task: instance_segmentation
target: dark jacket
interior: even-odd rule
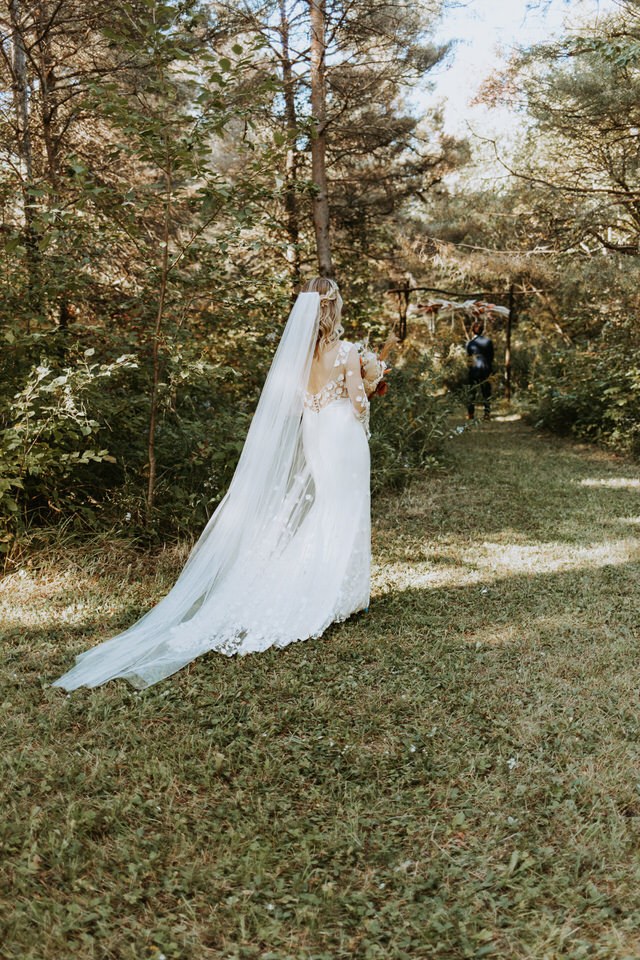
[[[468,357],[472,358],[472,365],[470,368],[470,378],[476,380],[485,379],[491,375],[494,356],[494,350],[492,341],[488,338],[482,335],[478,335],[466,343],[466,353]]]

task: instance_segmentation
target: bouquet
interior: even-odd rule
[[[360,360],[361,373],[366,393],[369,398],[376,394],[383,396],[387,391],[388,385],[384,379],[390,368],[385,361],[397,339],[393,331],[387,339],[379,355],[369,348],[368,342],[357,344]]]

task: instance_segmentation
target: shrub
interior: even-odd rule
[[[106,382],[116,377],[131,364],[130,358],[124,355],[111,364],[90,363],[93,350],[87,350],[82,361],[71,366],[60,366],[43,362],[30,366],[19,390],[12,396],[3,398],[0,408],[0,517],[4,530],[0,535],[0,552],[7,552],[16,533],[25,528],[33,517],[74,512],[87,517],[92,515],[98,481],[94,466],[101,466],[99,483],[105,483],[105,467],[116,462],[104,444],[104,425],[94,415]]]
[[[585,440],[601,443],[640,458],[640,352],[633,341],[629,324],[608,324],[598,339],[590,343],[546,351],[537,358],[532,370],[532,381],[526,400],[529,415],[538,425]]]
[[[446,389],[463,397],[466,393],[468,383],[469,367],[466,356],[465,345],[452,344],[447,354],[439,362],[439,370],[443,385]]]
[[[372,402],[371,425],[372,492],[376,492],[386,487],[398,487],[429,465],[434,464],[447,432],[447,421],[451,413],[452,397],[442,393],[442,381],[429,358],[413,347],[407,346],[400,361],[387,375],[389,390],[383,398],[374,397]]]
[[[140,536],[191,537],[201,529],[222,498],[233,475],[269,363],[277,333],[272,319],[263,320],[263,329],[246,329],[223,345],[185,338],[164,355],[156,446],[159,467],[154,517],[151,526],[144,529],[147,459],[149,352],[131,342],[137,352],[116,356],[116,345],[122,346],[122,334],[76,325],[64,335],[54,333],[20,338],[13,336],[0,360],[0,551],[6,554],[32,526],[64,523],[69,530],[95,531],[116,525]],[[372,491],[401,485],[434,461],[447,430],[446,423],[451,407],[431,360],[408,345],[388,377],[389,390],[385,398],[375,398],[372,405]]]
[[[147,358],[143,353],[138,361],[130,354],[111,359],[111,343],[100,341],[101,360],[95,360],[96,348],[83,348],[83,329],[73,331],[77,339],[63,345],[59,336],[30,336],[28,345],[15,338],[0,362],[4,394],[0,396],[0,552],[7,553],[18,536],[34,524],[70,522],[83,529],[128,522],[132,529],[141,523],[146,489],[147,440],[149,408]],[[232,473],[248,425],[250,400],[237,398],[236,376],[229,367],[173,355],[166,365],[162,395],[158,447],[161,495],[153,529],[174,533],[201,527],[222,495]],[[38,351],[38,361],[28,359]]]

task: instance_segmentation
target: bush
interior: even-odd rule
[[[146,489],[148,416],[148,357],[128,355],[111,358],[111,343],[95,338],[95,332],[78,328],[64,345],[60,335],[13,337],[0,362],[4,395],[0,395],[0,551],[6,554],[18,537],[33,525],[66,522],[84,530],[127,522],[132,529],[142,524]],[[157,449],[160,466],[158,504],[153,529],[165,533],[187,533],[202,526],[228,486],[248,426],[251,388],[244,384],[244,400],[238,397],[237,377],[231,368],[178,355],[167,360],[161,402]],[[96,348],[83,348],[88,334],[98,342],[102,357],[96,361]],[[40,354],[35,364],[29,357]]]
[[[117,376],[131,364],[130,358],[123,356],[109,364],[90,363],[93,350],[88,350],[80,363],[64,366],[42,362],[29,368],[17,393],[3,399],[0,409],[0,517],[4,530],[0,535],[0,552],[7,553],[15,535],[26,527],[33,516],[58,515],[72,511],[87,517],[92,515],[97,481],[94,468],[99,465],[102,485],[105,479],[104,468],[117,461],[103,445],[104,426],[95,415],[106,382]]]
[[[447,421],[451,413],[452,396],[442,394],[442,381],[431,360],[415,348],[407,345],[399,362],[386,377],[389,389],[384,397],[374,397],[372,401],[371,426],[372,493],[384,488],[401,486],[427,466],[434,464],[447,432]]]
[[[122,333],[77,325],[64,333],[12,337],[0,359],[0,551],[7,554],[33,526],[65,524],[67,529],[86,532],[123,526],[136,536],[191,537],[201,529],[225,493],[236,466],[270,360],[276,335],[271,319],[222,344],[183,340],[164,355],[156,446],[158,465],[156,506],[151,527],[144,527],[147,477],[150,359],[147,351],[131,342],[137,352],[116,356],[116,345],[122,347]],[[400,486],[434,461],[445,435],[451,401],[442,395],[442,382],[429,359],[409,345],[388,377],[389,392],[372,402],[372,491]],[[210,362],[211,354],[225,362]]]
[[[469,365],[467,360],[465,346],[458,344],[451,344],[448,353],[439,362],[439,370],[442,382],[446,389],[459,395],[459,399],[465,397],[468,385]]]
[[[630,324],[608,324],[598,340],[586,344],[546,351],[538,357],[532,369],[532,381],[526,400],[529,416],[540,426],[584,440],[601,443],[621,452],[640,458],[640,352],[633,340]]]

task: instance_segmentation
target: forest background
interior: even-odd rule
[[[136,2],[109,5],[93,0],[5,0],[0,16],[0,291],[0,550],[9,566],[48,537],[84,537],[124,526],[141,544],[196,534],[227,487],[293,295],[306,275],[335,275],[344,294],[347,337],[379,343],[407,312],[408,337],[397,351],[388,394],[373,411],[374,490],[400,484],[437,460],[450,435],[450,410],[464,402],[466,315],[435,308],[436,290],[513,307],[511,390],[519,409],[539,425],[640,455],[640,355],[637,332],[640,199],[640,2],[621,0],[613,14],[577,24],[562,37],[518,52],[484,84],[477,98],[488,107],[508,106],[522,121],[508,145],[445,134],[440,113],[418,97],[451,49],[433,39],[444,5],[373,0],[274,0],[266,3]],[[505,320],[488,310],[487,318],[498,349],[497,394],[504,388]],[[489,183],[478,176],[478,162],[492,151],[503,175]]]

